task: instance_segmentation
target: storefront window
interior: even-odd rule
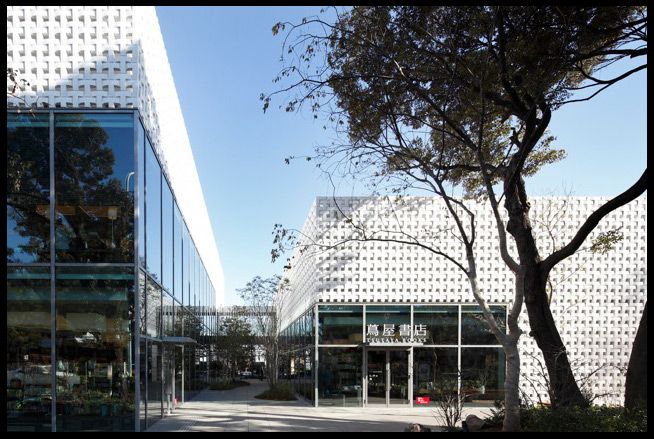
[[[319,344],[357,344],[363,342],[363,323],[362,306],[321,305],[319,308]]]
[[[456,393],[458,388],[458,350],[455,346],[454,348],[414,348],[414,371],[413,375],[414,379],[414,398],[421,397],[429,397],[429,405],[434,405],[443,397],[445,393]]]
[[[466,401],[470,403],[491,405],[496,400],[504,400],[505,356],[504,351],[500,348],[461,348],[461,363],[462,387],[461,391],[465,394]]]
[[[363,401],[361,368],[362,360],[362,351],[358,348],[319,348],[318,388],[319,394],[319,406],[362,406]]]
[[[424,344],[431,345],[454,345],[458,344],[458,306],[430,306],[414,305],[414,326],[419,325],[426,325],[427,340]]]
[[[57,431],[102,430],[134,430],[134,363],[132,342],[134,278],[134,271],[130,268],[98,267],[61,267],[56,270],[56,298],[57,422]]]
[[[56,261],[61,262],[86,262],[117,263],[134,261],[134,141],[133,114],[114,114],[87,113],[83,114],[55,114],[55,180],[56,202]]]
[[[6,415],[7,431],[50,431],[52,393],[51,388],[51,354],[50,269],[46,267],[7,267],[7,343],[6,347],[7,383],[7,410]]]
[[[49,116],[45,114],[25,114],[7,113],[7,181],[6,185],[7,197],[7,263],[47,262],[50,260],[49,231],[49,192],[50,188],[49,177]]]
[[[500,343],[491,331],[485,319],[481,310],[478,306],[461,306],[461,343],[465,345],[496,345]],[[502,331],[506,330],[506,306],[490,306],[491,311],[499,327]]]

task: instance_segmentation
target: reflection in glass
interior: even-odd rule
[[[169,294],[164,291],[162,295],[162,332],[163,336],[173,336],[174,306],[173,298]]]
[[[320,305],[319,310],[319,320],[318,324],[319,340],[319,344],[357,344],[362,342],[363,338],[363,306]]]
[[[162,328],[161,327],[162,318],[161,314],[162,294],[161,288],[150,278],[148,278],[146,289],[147,296],[146,299],[146,330],[144,334],[145,335],[153,337],[160,337]]]
[[[429,405],[436,405],[437,401],[441,398],[442,392],[450,390],[455,392],[458,387],[458,348],[414,348],[413,364],[414,370],[413,374],[414,398],[419,396],[430,397]]]
[[[57,431],[104,430],[134,430],[134,364],[132,344],[134,273],[132,268],[96,267],[61,267],[56,270],[56,293],[57,425]]]
[[[48,262],[50,259],[49,234],[49,116],[45,114],[25,114],[7,113],[7,263]]]
[[[368,379],[367,386],[367,402],[369,405],[380,404],[386,405],[386,384],[387,380],[386,371],[386,351],[370,350],[368,351],[367,368],[367,375]]]
[[[432,306],[414,305],[414,325],[426,325],[427,329],[427,339],[425,344],[444,345],[450,344],[454,345],[458,344],[458,306]]]
[[[183,300],[182,287],[183,283],[182,278],[183,255],[182,230],[182,223],[183,221],[177,203],[175,203],[174,212],[174,289],[173,293],[176,300],[181,304],[183,304]]]
[[[362,351],[357,348],[319,348],[318,388],[319,394],[319,406],[362,406],[362,377],[361,373]]]
[[[143,126],[138,121],[137,138],[137,158],[136,158],[138,173],[137,172],[138,198],[138,263],[140,267],[145,267],[145,135]]]
[[[496,400],[504,398],[505,361],[505,356],[504,351],[500,348],[462,348],[461,353],[461,368],[462,390],[466,395],[466,401],[472,402],[478,404],[485,404],[490,406]]]
[[[55,136],[56,246],[56,258],[58,262],[133,262],[134,238],[134,135],[132,114],[55,114]]]
[[[149,140],[146,139],[146,220],[146,232],[147,236],[146,245],[146,264],[148,272],[157,280],[161,282],[161,170]]]
[[[154,342],[148,342],[147,361],[148,366],[147,371],[147,421],[148,427],[160,419],[163,415],[162,362],[162,344]]]
[[[389,404],[408,404],[408,351],[393,351],[389,351],[390,386],[389,391]]]
[[[51,407],[52,394],[51,387],[51,332],[50,293],[50,271],[48,267],[7,267],[7,341],[6,350],[7,380],[7,410],[6,415],[7,431],[50,431]]]
[[[162,261],[162,266],[161,281],[164,288],[172,294],[173,290],[173,204],[173,200],[171,190],[168,183],[165,178],[162,181],[162,247],[161,251]]]
[[[190,295],[190,262],[191,258],[189,241],[190,241],[188,230],[184,222],[183,229],[183,272],[182,276],[183,282],[183,301],[182,301],[184,305],[189,305],[190,301],[189,299]]]
[[[406,325],[410,328],[411,319],[409,306],[378,306],[370,305],[366,307],[366,338],[370,332],[368,331],[369,325],[376,325],[380,337],[384,338],[388,337],[398,341],[402,338],[402,334],[400,325]]]
[[[139,321],[139,326],[140,334],[147,334],[147,319],[146,298],[146,294],[145,275],[142,270],[139,270],[138,279],[139,283],[138,287],[139,303],[140,312]]]
[[[140,427],[140,431],[145,431],[147,427],[146,422],[146,414],[147,392],[146,386],[147,378],[147,349],[146,345],[147,343],[146,339],[140,339],[140,351],[139,356],[140,366],[140,377],[139,381],[140,387],[140,400],[139,409]]]
[[[461,343],[467,345],[497,345],[498,341],[490,329],[485,319],[481,310],[478,306],[461,306]],[[506,306],[490,306],[491,311],[499,327],[502,331],[506,330]]]

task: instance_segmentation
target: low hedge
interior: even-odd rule
[[[247,381],[236,380],[234,381],[220,381],[216,383],[211,384],[209,387],[210,390],[230,390],[238,387],[247,386],[251,385]]]
[[[259,394],[254,397],[260,399],[267,400],[286,401],[297,400],[293,392],[288,384],[278,384]]]

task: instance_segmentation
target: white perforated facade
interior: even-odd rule
[[[154,7],[124,6],[50,6],[46,7],[24,6],[7,6],[7,67],[15,70],[29,85],[19,90],[20,98],[8,95],[7,108],[27,105],[39,108],[92,109],[138,109],[177,199],[192,236],[197,237],[196,244],[216,291],[216,303],[222,303],[224,296],[224,281],[220,260],[173,79],[158,21]]]
[[[382,198],[356,197],[318,197],[312,207],[302,230],[306,242],[313,240],[327,246],[348,241],[331,249],[312,247],[305,251],[296,250],[290,261],[291,268],[285,273],[291,283],[291,294],[284,300],[282,329],[316,303],[474,303],[467,278],[454,264],[419,247],[389,242],[359,242],[348,240],[357,236],[358,231],[339,213],[339,208],[357,224],[364,223],[368,236],[405,238],[410,234],[465,263],[464,251],[445,206],[440,199],[425,197],[404,197],[400,202]],[[597,401],[609,403],[621,403],[624,395],[624,374],[647,295],[647,197],[642,197],[605,217],[584,244],[585,249],[557,266],[551,277],[554,288],[552,310],[579,380],[592,373],[589,390],[596,395],[605,395]],[[609,198],[600,197],[533,198],[531,216],[542,256],[567,243],[588,216]],[[514,277],[501,260],[495,223],[488,206],[469,204],[476,217],[476,256],[482,293],[492,303],[511,303]],[[523,307],[521,326],[525,333],[521,339],[521,365],[524,376],[536,382],[542,382],[535,358],[542,358],[536,344],[530,339],[526,311]],[[591,253],[588,249],[594,236],[618,228],[625,238],[606,254]],[[522,378],[522,389],[535,399],[537,391]],[[544,387],[537,390],[545,398]]]

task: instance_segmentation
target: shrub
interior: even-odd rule
[[[230,390],[239,387],[245,386],[249,386],[250,384],[249,382],[237,380],[233,381],[226,380],[222,380],[217,382],[210,385],[209,388],[211,390]]]
[[[260,394],[255,396],[255,398],[260,399],[269,400],[284,401],[297,400],[293,392],[288,384],[277,384]]]
[[[529,408],[521,410],[521,422],[523,431],[562,432],[647,432],[647,409],[640,410],[629,417],[625,416],[623,407],[591,406],[586,408],[578,407],[570,407],[555,409],[540,407]]]

